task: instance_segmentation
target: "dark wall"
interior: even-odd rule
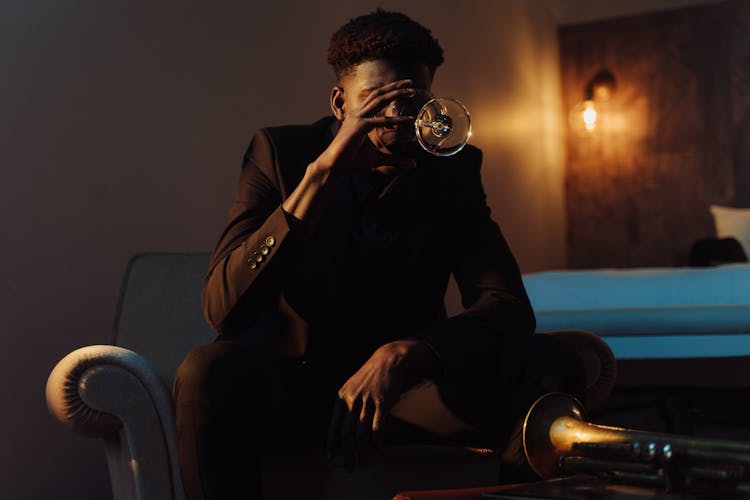
[[[255,128],[277,124],[310,122],[329,112],[328,95],[334,79],[324,60],[329,35],[345,20],[378,7],[400,9],[431,27],[445,48],[446,64],[437,72],[434,91],[462,99],[472,111],[475,127],[472,142],[484,149],[484,176],[489,201],[525,271],[564,265],[563,162],[561,112],[555,19],[541,3],[510,0],[453,2],[378,0],[184,2],[176,0],[152,2],[81,0],[0,0],[0,301],[0,444],[0,499],[94,499],[111,497],[101,443],[75,435],[54,420],[45,407],[44,388],[49,371],[61,357],[79,346],[109,343],[120,280],[129,256],[142,251],[207,251],[212,248],[224,224],[246,146]],[[455,293],[448,304],[458,309]]]
[[[579,133],[569,125],[566,182],[569,266],[575,268],[686,265],[691,244],[698,238],[713,235],[714,229],[708,206],[713,203],[746,206],[750,203],[750,3],[739,1],[702,6],[601,22],[563,27],[559,30],[560,41],[563,101],[568,113],[582,98],[586,82],[603,66],[615,72],[617,88],[607,106],[605,123],[591,133]]]

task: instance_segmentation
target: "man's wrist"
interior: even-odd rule
[[[407,339],[391,342],[391,344],[402,356],[406,370],[411,374],[415,374],[427,378],[435,379],[441,372],[440,361],[433,349],[421,340],[417,339]]]
[[[324,183],[330,178],[334,171],[332,166],[318,160],[316,160],[308,165],[306,173],[313,182],[320,183]]]
[[[291,231],[295,232],[300,230],[304,222],[293,214],[285,210],[282,205],[281,209],[284,216]]]
[[[325,193],[331,189],[325,189],[331,174],[331,170],[323,167],[317,162],[309,163],[303,178],[287,199],[283,201],[282,206],[283,210],[297,219],[301,221],[307,221],[311,212],[315,212],[317,207],[322,204],[321,198],[325,198]]]

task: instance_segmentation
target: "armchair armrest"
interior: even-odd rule
[[[617,370],[615,357],[608,344],[596,334],[590,331],[570,329],[571,330],[552,330],[541,333],[553,335],[564,342],[574,351],[578,354],[583,366],[586,378],[586,406],[589,410],[599,408],[605,403],[614,387],[616,380]]]
[[[103,439],[115,498],[160,499],[183,498],[176,450],[174,416],[171,396],[148,362],[136,353],[120,347],[108,345],[94,345],[78,349],[65,356],[53,369],[47,381],[46,396],[49,409],[62,423],[79,433]]]

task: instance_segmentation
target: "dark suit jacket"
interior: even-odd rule
[[[305,237],[279,205],[300,182],[308,165],[329,145],[339,124],[329,117],[307,126],[288,126],[263,129],[256,133],[248,149],[228,221],[213,254],[203,291],[204,310],[209,323],[222,335],[239,337],[261,353],[282,356],[301,356],[346,364],[346,369],[356,369],[380,344],[401,338],[423,338],[441,358],[445,374],[467,362],[487,361],[509,338],[534,332],[534,318],[516,263],[497,225],[491,220],[480,178],[481,150],[468,145],[454,157],[440,158],[427,155],[419,159],[417,168],[400,176],[380,195],[363,176],[354,175],[338,185],[315,234]],[[446,321],[444,295],[451,272],[459,285],[465,312]]]

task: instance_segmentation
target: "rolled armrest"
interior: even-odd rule
[[[130,362],[129,358],[136,354],[124,349],[109,345],[96,345],[81,348],[71,352],[59,361],[48,377],[46,388],[46,399],[49,410],[64,424],[79,433],[94,437],[100,437],[113,433],[122,427],[121,421],[106,410],[90,406],[81,392],[85,392],[90,378],[109,365],[119,366],[126,365]]]
[[[145,388],[158,412],[163,415],[171,414],[171,398],[165,387],[146,360],[134,352],[114,345],[93,345],[74,350],[59,361],[50,373],[46,387],[46,397],[49,410],[64,424],[79,433],[91,436],[103,436],[119,430],[122,426],[119,408],[123,396],[114,394],[109,397],[102,397],[102,391],[98,391],[99,387],[98,380],[108,378],[116,372],[124,371],[133,376],[134,383]],[[110,399],[119,403],[108,408]]]
[[[169,498],[183,498],[177,461],[173,406],[169,392],[145,358],[127,349],[109,345],[94,345],[78,349],[65,356],[53,369],[47,381],[46,396],[49,409],[62,423],[79,433],[103,439],[111,476],[114,498],[162,499]]]

